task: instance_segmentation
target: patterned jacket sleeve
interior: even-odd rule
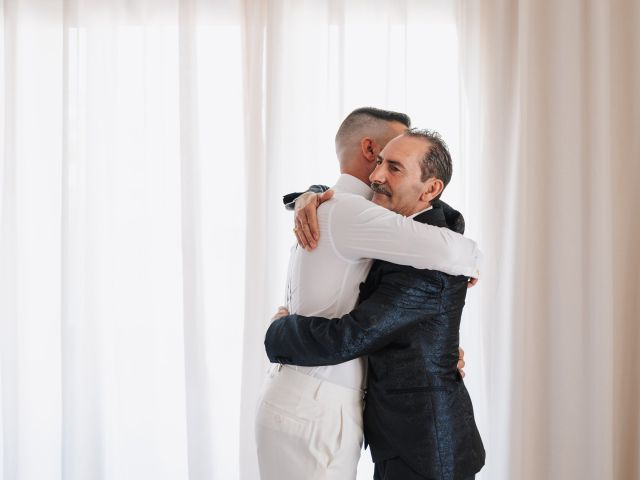
[[[283,202],[287,210],[293,210],[295,206],[295,201],[298,197],[304,193],[309,192],[318,193],[322,193],[328,190],[330,187],[322,185],[312,185],[304,192],[295,192],[287,194],[283,196]]]
[[[374,352],[382,348],[392,341],[397,333],[438,313],[441,306],[441,288],[439,283],[424,277],[416,279],[416,275],[405,271],[383,275],[380,283],[372,294],[352,311],[340,318],[309,317],[293,314],[274,321],[268,329],[265,339],[265,348],[270,362],[305,366],[335,365]]]

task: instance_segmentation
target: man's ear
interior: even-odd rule
[[[444,188],[444,184],[442,180],[433,177],[428,179],[425,183],[425,187],[421,195],[420,200],[425,202],[429,204],[437,197],[441,194]]]
[[[376,161],[379,150],[377,145],[375,141],[369,137],[362,138],[360,143],[361,145],[361,153],[367,160],[371,162]]]

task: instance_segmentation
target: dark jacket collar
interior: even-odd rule
[[[463,215],[441,200],[435,200],[432,205],[433,208],[414,217],[414,220],[423,223],[440,227],[446,227],[458,233],[464,234],[465,224]]]

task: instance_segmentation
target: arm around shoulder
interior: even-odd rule
[[[477,277],[482,255],[475,241],[446,228],[424,224],[391,211],[361,197],[350,196],[333,209],[329,224],[335,250],[347,260],[377,259],[416,268],[437,270],[452,275],[465,275],[471,277]]]

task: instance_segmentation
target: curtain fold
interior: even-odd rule
[[[186,400],[188,477],[195,479],[213,478],[214,469],[212,452],[214,435],[211,411],[212,400],[206,358],[206,323],[203,281],[204,265],[202,238],[202,203],[200,173],[202,159],[199,152],[198,97],[200,86],[198,81],[197,2],[193,0],[179,1],[178,12],[179,101],[181,183],[182,253],[182,300],[183,309]]]
[[[415,125],[441,131],[454,156],[454,175],[444,199],[465,213],[468,235],[478,241],[487,257],[479,285],[469,292],[460,337],[467,354],[467,378],[489,462],[477,479],[631,479],[640,476],[640,361],[635,353],[640,337],[640,293],[635,277],[639,266],[640,100],[635,90],[640,81],[640,5],[632,0],[550,2],[546,0],[413,1],[173,0],[3,0],[0,4],[0,444],[0,479],[257,479],[253,420],[266,366],[262,335],[282,298],[291,234],[291,215],[281,207],[281,194],[315,183],[331,184],[339,173],[332,141],[341,119],[354,108],[369,105],[409,112]],[[369,454],[364,452],[358,479],[371,478]]]
[[[478,238],[490,262],[481,295],[483,327],[488,345],[486,364],[487,386],[486,431],[488,462],[481,478],[616,478],[638,477],[638,361],[629,357],[639,339],[637,289],[629,272],[640,265],[636,246],[640,237],[636,212],[640,204],[634,185],[640,166],[640,151],[637,136],[639,98],[632,84],[638,77],[638,53],[631,47],[640,40],[629,24],[639,20],[636,2],[485,1],[461,3],[460,24],[465,90],[469,108],[465,125],[471,178],[470,195],[479,200],[469,213],[480,220]]]
[[[226,3],[161,1],[116,2],[27,0],[2,2],[2,136],[0,222],[0,327],[2,479],[235,478],[238,471],[243,283],[244,215],[220,206],[235,194],[241,211],[244,204],[244,167],[234,167],[235,175],[222,179],[229,158],[242,158],[242,106],[240,28],[237,2]]]
[[[245,276],[243,309],[244,317],[242,352],[242,366],[240,436],[238,446],[240,454],[239,479],[259,478],[256,453],[253,415],[267,366],[264,356],[255,354],[263,351],[263,328],[271,307],[265,286],[270,279],[267,267],[268,250],[265,240],[268,234],[268,201],[277,203],[277,199],[267,197],[267,173],[268,167],[265,148],[265,133],[264,114],[266,81],[265,76],[265,18],[268,4],[259,0],[244,0],[242,4],[242,33],[243,83],[244,139],[246,178],[245,176],[246,200],[242,205],[236,205],[237,209],[243,208],[246,222]]]

